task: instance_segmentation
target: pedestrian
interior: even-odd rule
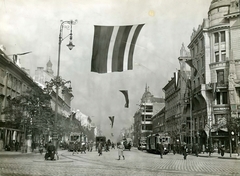
[[[89,153],[90,149],[89,142],[86,142],[86,148]]]
[[[123,152],[124,150],[124,146],[123,142],[119,142],[121,143],[118,145],[118,153],[119,159],[118,159],[119,161],[122,155],[123,159],[124,161],[125,159]]]
[[[173,145],[173,152],[174,156],[176,152],[176,147],[177,146]]]
[[[77,140],[76,140],[73,145],[73,151],[72,155],[76,154],[75,153],[75,151],[78,155],[78,144]]]
[[[56,160],[54,158],[56,150],[56,149],[51,140],[50,140],[47,146],[47,151],[45,155],[45,160],[46,160],[50,157],[51,160]]]
[[[158,144],[158,149],[160,154],[160,158],[163,158],[164,148],[163,144],[161,143]]]
[[[105,151],[108,152],[109,150],[109,146],[107,142],[105,145]]]
[[[86,144],[83,143],[82,146],[81,150],[81,154],[84,153],[86,154]]]
[[[220,149],[221,156],[223,157],[224,156],[225,148],[224,150],[224,145],[222,145]]]
[[[182,148],[183,152],[184,160],[186,160],[187,156],[188,149],[185,143],[183,146],[183,150]]]
[[[90,147],[89,151],[92,152],[93,144],[92,140],[89,145],[89,149]]]
[[[98,145],[97,149],[98,147],[98,152],[99,156],[102,155],[102,151],[103,145],[101,141],[100,143],[99,141]]]
[[[43,150],[43,144],[41,142],[39,145],[39,151],[42,156]]]
[[[198,158],[199,148],[198,144],[197,143],[195,146],[195,153]]]
[[[19,142],[17,140],[15,143],[15,151],[18,151],[19,147]]]
[[[112,149],[115,149],[115,146],[113,142],[112,142],[111,146],[112,144]]]
[[[31,146],[32,153],[34,151],[35,147],[35,143],[36,142],[32,141]]]

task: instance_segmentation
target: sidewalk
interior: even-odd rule
[[[209,153],[206,153],[202,154],[204,153],[199,153],[198,155],[199,157],[216,157],[220,159],[229,159],[240,160],[240,155],[239,157],[237,153],[232,153],[231,156],[230,158],[230,153],[224,153],[224,154],[223,158],[220,154],[216,153],[211,153],[211,155],[209,156]],[[193,155],[195,155],[194,153]]]
[[[36,148],[33,152],[23,153],[20,151],[3,151],[5,150],[0,151],[0,156],[2,155],[6,155],[19,156],[17,155],[21,156],[25,155],[26,157],[26,155],[31,156],[32,154],[33,158],[33,162],[58,162],[56,163],[63,162],[73,162],[72,160],[64,158],[61,157],[61,154],[67,150],[65,150],[59,149],[58,152],[59,160],[55,160],[53,161],[49,160],[45,160],[44,157],[44,156],[46,152],[45,149],[42,155],[41,156],[39,152]]]
[[[32,154],[36,152],[31,153],[33,152],[23,153],[20,151],[6,151],[2,150],[1,152],[0,150],[0,155],[17,155],[28,154]]]

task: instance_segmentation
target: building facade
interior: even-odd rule
[[[192,92],[190,98],[192,98],[192,125],[193,141],[200,144],[214,148],[218,148],[220,145],[224,145],[229,149],[229,135],[228,122],[233,118],[239,118],[240,110],[240,100],[239,98],[240,86],[240,13],[239,0],[212,0],[208,13],[208,18],[203,20],[202,25],[199,25],[198,29],[193,31],[190,43],[188,47],[191,53],[191,68],[192,72],[191,79],[191,90]],[[236,147],[239,136],[236,136],[236,139],[232,144]]]
[[[69,80],[69,85],[65,86],[66,85],[62,86],[59,87],[58,102],[58,113],[66,117],[68,117],[71,113],[71,101],[73,98],[74,97],[72,93],[67,87],[68,86],[72,87],[71,86],[71,82]],[[45,71],[43,67],[37,67],[37,70],[35,70],[35,74],[33,77],[34,81],[41,87],[44,89],[47,86],[46,83],[49,82],[55,78],[54,73],[52,69],[52,64],[50,60],[49,60],[46,65],[46,67]],[[51,105],[53,109],[55,108],[56,100],[56,87],[52,87],[53,89],[50,94],[52,98]],[[66,82],[63,78],[62,80],[65,82]]]
[[[182,142],[190,143],[191,130],[190,129],[190,112],[188,109],[190,108],[189,104],[190,100],[188,96],[190,91],[189,82],[190,75],[191,73],[190,68],[186,63],[190,58],[191,60],[190,53],[186,51],[186,50],[183,44],[180,51],[180,57],[178,58],[180,65],[180,70],[174,73],[174,75],[165,86],[163,90],[165,94],[165,133],[167,133],[171,138],[173,143]]]
[[[156,134],[161,133],[159,134],[164,134],[166,130],[165,129],[165,107],[164,105],[163,109],[162,109],[156,114],[152,116],[152,134]]]
[[[23,70],[17,63],[17,62],[12,59],[10,59],[1,49],[0,51],[0,150],[4,150],[5,146],[10,146],[10,148],[14,148],[14,142],[23,143],[25,143],[26,136],[25,135],[23,128],[19,128],[19,124],[14,123],[14,119],[8,119],[8,118],[4,113],[3,115],[3,110],[7,107],[10,101],[16,97],[21,95],[25,93],[30,90],[37,90],[37,89],[41,91],[41,89],[33,80],[28,73]],[[31,145],[31,137],[29,136],[27,143],[28,147],[32,146]]]
[[[146,137],[153,133],[153,127],[152,116],[156,114],[158,112],[164,107],[164,99],[155,97],[149,92],[149,89],[146,85],[145,91],[142,96],[140,104],[140,108],[135,114],[133,118],[134,118],[134,138],[133,140],[134,146],[137,146],[142,142],[146,141]]]

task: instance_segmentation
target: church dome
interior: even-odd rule
[[[47,62],[47,67],[52,67],[52,64],[50,60]]]
[[[143,95],[141,100],[143,101],[141,102],[149,102],[150,101],[151,102],[153,96],[150,92],[148,87],[146,85],[145,91]]]
[[[46,71],[51,74],[53,74],[52,65],[51,60],[50,62],[50,58],[48,62],[47,61],[47,66]]]

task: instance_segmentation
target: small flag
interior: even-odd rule
[[[91,71],[99,73],[116,72],[120,72],[126,70],[133,70],[133,55],[137,39],[140,32],[144,24],[140,24],[138,25],[116,26],[100,26],[94,25],[94,34],[93,49],[91,65]]]
[[[120,90],[120,92],[122,92],[125,98],[126,104],[125,102],[125,107],[128,108],[129,106],[128,92],[127,90]]]
[[[195,77],[197,75],[198,71],[197,69],[194,65],[192,61],[193,60],[186,60],[186,62],[190,67],[194,69],[194,73],[193,73]]]
[[[114,118],[114,116],[109,116],[109,118],[111,122],[110,126],[111,124],[111,128],[113,128]]]

